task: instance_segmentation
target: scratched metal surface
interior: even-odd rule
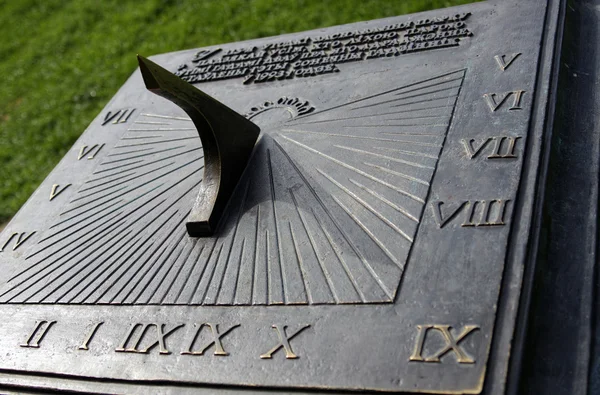
[[[342,46],[349,48],[350,33],[397,24],[399,37],[407,37],[408,23],[431,18],[423,27],[445,25],[439,17],[448,16],[473,33],[439,45],[359,60],[343,59],[333,66],[285,76],[281,73],[196,82],[196,86],[261,126],[259,142],[216,234],[208,239],[188,237],[184,225],[202,180],[202,146],[192,123],[180,109],[146,91],[137,70],[0,235],[0,308],[2,312],[0,372],[28,372],[33,378],[0,376],[1,384],[94,390],[97,379],[114,380],[114,391],[121,393],[128,380],[167,386],[174,383],[282,388],[477,393],[484,387],[487,365],[507,366],[510,348],[502,348],[488,361],[494,333],[512,334],[519,291],[511,293],[500,330],[495,324],[506,261],[513,274],[509,285],[518,290],[525,256],[507,258],[512,248],[523,250],[528,244],[529,215],[536,203],[530,192],[535,186],[542,127],[530,121],[545,116],[536,88],[540,75],[543,34],[554,23],[544,2],[505,1],[474,4],[456,8],[209,48],[201,55],[239,50],[292,41],[344,33]],[[199,49],[151,57],[155,62],[172,71],[189,70]],[[518,229],[519,238],[511,238],[511,229]]]

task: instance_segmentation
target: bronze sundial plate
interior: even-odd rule
[[[124,392],[164,390],[172,385],[206,387],[210,393],[221,386],[233,387],[478,393],[484,388],[502,389],[506,376],[528,247],[536,237],[537,189],[554,47],[558,7],[539,1],[498,1],[155,56],[151,59],[257,124],[262,132],[214,236],[194,238],[186,233],[186,222],[203,178],[203,152],[195,125],[179,107],[147,91],[138,70],[134,73],[2,233],[0,239],[0,351],[0,382],[12,385]]]

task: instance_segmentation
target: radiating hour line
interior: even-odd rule
[[[195,131],[198,129],[194,128],[154,128],[150,129],[128,129],[129,132],[136,132],[145,131],[143,132],[150,131]],[[139,137],[142,138],[144,137]]]
[[[251,275],[251,283],[249,297],[249,304],[255,304],[255,291],[257,280],[258,271],[257,270],[257,261],[259,258],[259,251],[258,246],[260,245],[259,240],[260,209],[261,205],[257,205],[257,209],[255,225],[255,234],[254,238],[255,242],[255,246],[254,257],[253,257],[251,270],[249,271]]]
[[[124,204],[118,207],[114,210],[108,213],[104,213],[107,215],[113,212],[129,205],[149,194],[164,184],[161,184],[137,196],[130,200],[121,199],[110,205],[104,208],[93,213],[87,217],[80,219],[80,222],[82,222],[96,215],[97,215],[110,208],[121,203],[125,202]],[[85,213],[85,212],[78,213],[74,215],[59,222],[57,225],[63,224],[72,220]],[[67,228],[55,233],[59,233],[68,228]]]
[[[136,238],[132,237],[119,249],[115,250],[110,256],[106,257],[103,263],[108,261],[114,254],[120,253],[116,258],[112,259],[110,264],[105,266],[97,275],[90,280],[89,277],[98,270],[102,268],[102,265],[96,265],[92,270],[86,274],[86,279],[88,279],[84,286],[81,287],[79,291],[68,300],[67,303],[71,303],[83,292],[91,287],[97,279],[101,276],[133,248],[137,246],[142,239],[141,237]],[[64,298],[77,287],[81,285],[81,283],[77,283],[72,287],[67,290],[55,300],[60,301]],[[93,294],[100,285],[99,285],[89,294]],[[129,237],[129,233],[124,237]],[[82,304],[85,300],[85,297],[82,301]]]
[[[376,192],[370,189],[356,181],[350,178],[349,181],[360,188],[364,190],[368,193],[385,203],[414,222],[419,223],[418,218],[409,213],[409,212],[401,207],[390,201]]]
[[[61,231],[55,233],[44,238],[44,239],[40,240],[39,244],[47,241],[63,232],[67,230],[71,230],[71,232],[58,239],[47,245],[41,249],[32,254],[27,257],[27,259],[36,255],[49,248],[62,241],[67,239],[72,236],[93,225],[95,225],[94,222],[87,222],[89,223],[82,222],[82,226],[76,229],[66,228]],[[112,211],[114,212],[120,209],[118,208]],[[112,213],[108,213],[109,215]]]
[[[204,261],[204,266],[196,265],[192,270],[192,274],[195,267],[201,267],[201,270],[198,276],[196,283],[193,288],[193,290],[190,294],[189,298],[186,304],[190,305],[194,299],[194,297],[197,293],[200,285],[204,276],[206,269],[209,264],[217,245],[219,245],[219,251],[217,255],[217,262],[219,258],[223,245],[224,244],[218,244],[220,238],[218,235],[213,242],[211,249],[208,254],[208,255]],[[178,294],[180,296],[184,288],[185,289],[188,282],[192,277],[191,273],[182,286]],[[196,263],[200,262],[201,254],[200,254]],[[227,218],[230,214],[226,211],[225,215]],[[222,221],[226,219],[224,218]]]
[[[360,298],[363,303],[367,300],[364,294],[360,288],[350,269],[340,253],[337,246],[332,237],[323,225],[319,217],[316,213],[312,207],[311,209],[312,213],[315,220],[319,226],[320,229],[326,237],[327,240],[337,258],[350,281],[352,285],[354,290]],[[341,300],[340,303],[344,303]]]
[[[460,88],[460,84],[456,85],[431,91],[418,93],[411,95],[405,96],[400,96],[402,93],[402,95],[406,92],[399,93],[395,93],[397,97],[396,100],[403,100],[405,99],[419,97],[437,93],[444,92],[451,90]]]
[[[424,157],[437,160],[438,156],[415,151],[411,151],[386,147],[372,147],[373,149],[386,150],[398,153],[407,155],[420,157]]]
[[[238,233],[240,220],[241,220],[249,189],[250,185],[250,181],[248,178],[244,191],[239,207],[231,241],[227,254],[224,261],[225,269],[219,279],[216,279],[216,284],[217,288],[215,294],[216,295],[213,304],[216,304],[220,290],[222,286],[223,279],[226,273],[226,269],[229,264],[233,247]],[[214,277],[219,261],[216,261],[212,272],[208,282],[203,296],[201,300],[205,302],[211,285],[213,281]]]
[[[403,266],[399,263],[397,259],[378,238],[373,234],[371,230],[362,223],[351,210],[349,210],[337,197],[333,197],[334,200],[348,215],[369,237],[374,242],[375,242],[384,253],[386,255],[391,259],[394,264],[396,264],[402,271]]]
[[[102,248],[105,248],[98,256],[94,257],[88,265],[84,265],[73,273],[60,284],[56,286],[42,298],[38,301],[42,303],[59,290],[99,258],[113,247],[120,242],[119,236],[123,233],[123,237],[127,237],[133,230],[126,231],[128,228],[124,228],[104,242],[75,263],[66,268],[63,272],[55,276],[46,283],[46,287],[40,289],[36,292],[28,297],[25,301],[29,300],[39,293],[45,288],[49,286],[56,281],[57,281],[63,276],[75,269],[75,267],[84,261],[93,254]],[[57,269],[67,263],[66,262],[57,267]],[[110,244],[115,238],[117,240]]]
[[[294,250],[296,257],[303,286],[304,286],[304,290],[307,296],[308,301],[309,305],[314,303],[314,299],[312,295],[312,292],[307,281],[307,276],[306,271],[303,264],[303,259],[301,255],[299,250],[298,245],[292,225],[290,221],[288,221],[288,224]],[[288,297],[288,302],[290,301]]]
[[[375,271],[371,265],[364,256],[353,243],[342,227],[335,218],[332,212],[327,207],[292,159],[289,155],[276,140],[275,143],[281,153],[285,156],[288,161],[294,168],[299,176],[300,176],[319,205],[333,224],[339,233],[362,263],[365,268],[369,273],[381,289],[391,300],[392,294]]]
[[[140,188],[153,181],[153,179],[143,184],[139,185],[129,189],[122,193],[96,205],[88,208],[88,210],[92,210],[96,209],[113,200],[126,195],[131,192]],[[63,215],[73,211],[78,210],[98,200],[99,199],[95,199],[91,201],[62,212],[60,215]],[[112,195],[107,195],[110,196]]]
[[[362,162],[364,165],[372,167],[384,172],[386,172],[393,175],[405,178],[408,177],[411,179],[410,176],[408,176],[404,174],[379,165],[373,164],[366,162]],[[423,185],[430,186],[429,182],[419,179],[415,177],[412,177],[412,181],[414,181],[419,183]]]
[[[78,257],[80,255],[75,255],[57,265],[48,272],[44,273],[43,277],[45,278],[50,276],[53,272],[59,269],[73,259]],[[30,289],[38,283],[35,280],[26,287],[16,294],[11,297],[7,302],[12,301],[19,296]],[[34,274],[27,280],[30,280],[35,276],[39,275],[43,271],[51,267],[51,266],[58,261],[55,261],[50,264],[39,270]],[[37,294],[47,289],[44,287],[37,289],[33,294],[23,300],[22,303],[25,303]],[[48,286],[58,279],[55,277],[45,284]],[[26,279],[12,288],[14,289],[23,284],[27,281]],[[103,246],[100,245],[90,252],[90,254],[95,252]],[[88,256],[85,256],[79,260],[78,263],[86,259]],[[43,302],[43,298],[40,302]],[[55,291],[53,289],[52,293]]]
[[[187,140],[195,139],[199,140],[198,136],[193,136],[191,137],[185,137],[172,139],[149,142],[132,144],[129,144],[117,146],[113,147],[116,149],[130,147],[148,145],[157,145],[171,142]]]
[[[456,98],[457,94],[446,96],[430,98],[403,103],[392,105],[389,107],[395,108],[399,107],[403,107],[415,104],[430,102],[447,99],[452,98]],[[367,105],[349,109],[352,111],[363,109],[376,106],[383,104],[387,104],[396,102],[403,99],[392,99],[386,101],[374,104]]]
[[[170,189],[168,187],[166,190],[152,197],[146,202],[137,206],[131,211],[125,214],[121,219],[125,219],[144,207],[145,206],[162,195],[164,193]],[[134,202],[135,201],[157,189],[164,184],[160,184],[143,194],[137,197],[131,201],[125,203],[122,207],[118,208],[119,209]],[[53,252],[50,256],[54,254]],[[39,251],[35,253],[39,253]],[[114,218],[117,216],[113,217]]]
[[[123,171],[129,171],[139,168],[137,167],[133,167],[125,169],[122,169],[125,167],[134,165],[139,163],[143,163],[145,161],[143,160],[136,160],[136,161],[129,163],[121,164],[117,166],[111,168],[98,170],[93,172],[92,174],[99,174],[115,170],[120,170],[116,173],[119,173]]]
[[[198,186],[201,181],[199,181],[193,185],[182,194],[176,200],[171,202],[171,205],[168,205],[166,209],[159,214],[154,216],[154,217],[150,222],[145,224],[146,229],[147,228],[158,219],[171,208],[171,206],[182,199]],[[128,261],[126,259],[118,266],[107,276],[105,280],[100,283],[97,287],[83,299],[86,300],[101,286],[105,284],[122,266],[124,264]],[[162,225],[158,226],[156,230],[150,235],[145,238],[143,242],[138,249],[142,247],[145,243],[151,240],[153,234],[156,234],[177,212],[177,210],[173,215],[168,218]],[[171,186],[167,188],[158,195],[153,197],[151,201],[172,189],[175,186]],[[108,287],[103,294],[99,296],[94,303],[101,299],[104,295],[116,283],[112,282],[114,283]],[[178,184],[182,182],[189,177],[195,173],[192,173],[176,183]],[[167,199],[160,201],[155,207],[156,208],[163,204]],[[144,256],[145,252],[138,256],[137,260]],[[132,257],[135,251],[129,256]],[[149,248],[155,244],[150,244]],[[160,245],[155,248],[159,249]],[[149,213],[145,213],[144,216],[148,214]],[[131,265],[135,264],[134,261]],[[153,208],[151,211],[155,210]],[[117,293],[115,297],[119,294]]]
[[[133,123],[138,124],[147,124],[164,125],[170,125],[170,123],[166,122],[162,122],[144,121],[136,121]]]
[[[288,121],[287,125],[291,125],[295,126],[332,122],[336,122],[355,119],[361,119],[378,118],[385,115],[398,115],[396,114],[411,112],[411,113],[416,112],[427,110],[436,109],[450,109],[453,107],[450,105],[440,105],[442,106],[424,107],[416,109],[412,109],[379,113],[374,113],[370,115],[363,115],[344,117],[321,120],[312,121],[308,122],[295,122],[298,118]],[[436,118],[449,116],[446,114],[438,115],[430,116]],[[426,117],[416,117],[412,118],[401,118],[404,119],[409,119],[428,118]]]
[[[244,209],[247,203],[248,193],[251,184],[248,178],[240,204],[240,208],[234,231],[233,235],[225,263],[225,268],[222,275],[220,280],[218,280],[217,285],[214,302],[217,303],[224,280],[227,274],[227,270],[230,265],[231,252],[232,252],[236,239],[238,232],[240,221],[243,215]],[[235,298],[235,292],[234,295]]]
[[[196,240],[189,244],[189,251],[184,259],[183,259],[171,281],[169,283],[167,288],[160,299],[159,303],[162,304],[166,301],[165,300],[173,286],[179,277],[183,268],[184,268],[196,246],[198,244],[199,238],[196,239]],[[176,298],[173,300],[175,301],[178,299]],[[169,267],[169,272],[171,269]],[[165,277],[166,279],[166,274]]]
[[[434,83],[423,86],[409,90],[395,93],[396,95],[400,95],[403,94],[417,91],[431,87],[437,86],[457,81],[461,81],[461,84],[464,77],[465,76],[460,76],[460,77],[449,79]]]
[[[223,251],[224,247],[224,242],[222,242],[220,246],[219,251],[214,262],[214,265],[212,265],[209,276],[208,277],[204,289],[201,293],[201,296],[198,298],[199,304],[204,304],[206,300],[205,299],[211,284],[213,276],[218,264],[221,259],[221,255]],[[211,262],[208,258],[206,264],[206,268]],[[205,270],[202,275],[206,274]]]
[[[163,135],[143,135],[145,136],[127,137],[122,137],[121,140],[137,140],[144,139],[157,138],[161,138],[165,136]]]
[[[367,173],[348,164],[314,149],[298,142],[292,139],[282,136],[283,138],[300,146],[308,150],[326,158],[344,167],[370,179],[388,187],[412,199],[421,203],[425,203],[423,199],[399,188]]]
[[[187,177],[185,177],[181,180],[174,185],[176,185],[182,182],[186,179],[193,175],[195,173],[191,172]],[[161,193],[149,201],[151,201],[158,196],[162,195],[164,193],[170,189],[172,188],[172,186],[170,187],[165,189],[165,191],[161,192]],[[127,215],[129,215],[133,213],[143,206],[144,205],[140,206]],[[158,188],[162,185],[164,185],[165,184],[161,184],[153,188],[151,189],[154,190]],[[142,196],[145,195],[144,193]],[[137,197],[136,199],[133,200],[137,200]]]
[[[429,124],[378,124],[348,125],[341,126],[344,128],[377,128],[392,127],[396,128],[405,127],[428,127],[432,128],[439,127],[446,127],[446,124],[440,124],[433,123]],[[433,136],[439,136],[439,133],[429,134],[423,133],[419,133],[415,132],[414,135]],[[396,134],[405,134],[407,133],[399,132]]]
[[[235,279],[233,283],[232,298],[232,299],[231,303],[235,303],[235,299],[237,294],[237,288],[239,284],[240,273],[241,271],[242,266],[242,262],[246,246],[246,238],[244,237],[241,248],[240,249],[240,253],[238,258],[238,262]]]
[[[335,291],[335,288],[333,284],[331,279],[331,275],[321,260],[319,256],[319,252],[315,242],[313,234],[310,230],[308,226],[307,222],[299,208],[296,196],[291,188],[289,188],[289,192],[293,201],[297,213],[300,219],[303,226],[304,230],[308,237],[309,241],[322,273],[324,277],[329,288],[329,291],[336,303],[339,303],[339,299],[340,300]]]
[[[122,299],[123,302],[128,300],[130,296],[133,296],[133,291],[137,289],[137,295],[133,297],[130,303],[136,304],[144,292],[151,287],[152,282],[164,266],[167,261],[169,261],[174,252],[179,249],[176,257],[172,259],[170,267],[176,262],[184,250],[179,248],[186,235],[185,227],[181,226],[185,221],[187,215],[182,215],[181,220],[177,222],[176,228],[180,227],[179,237],[174,237],[174,241],[172,247],[167,255],[161,259],[162,254],[155,259],[153,263],[146,270],[144,274],[139,277],[137,282],[133,286],[129,287],[130,291]],[[155,281],[154,291],[152,291],[146,302],[147,304],[161,284],[162,286],[162,281]],[[144,285],[140,286],[143,281]]]
[[[200,259],[207,245],[202,245],[198,254],[195,260],[190,261],[188,265],[188,260],[186,260],[182,266],[189,265],[188,274],[183,276],[184,281],[173,299],[173,304],[182,304],[178,302],[182,292],[185,288],[185,286],[190,278],[192,273],[197,266],[196,264]],[[198,244],[200,239],[196,239],[196,244]],[[175,285],[175,279],[170,285]],[[195,249],[196,247],[192,248]]]
[[[401,127],[410,127],[413,131],[415,126],[424,126],[422,125],[350,125],[346,126],[341,126],[341,128],[348,129],[364,129],[375,128],[379,129],[388,127],[392,127],[396,128]],[[441,133],[426,133],[411,131],[413,132],[396,131],[398,132],[393,132],[385,133],[392,135],[408,136],[431,137],[440,137]],[[445,128],[445,125],[428,125],[433,127],[444,126]]]
[[[143,243],[138,245],[139,242],[147,239],[142,238],[138,238],[134,241],[130,241],[134,239],[132,239],[128,242],[128,246],[117,258],[113,260],[111,264],[106,266],[105,268],[86,284],[86,286],[81,288],[79,292],[70,298],[68,302],[70,303],[80,296],[84,291],[88,291],[87,295],[79,299],[81,304],[86,304],[90,296],[94,294],[101,287],[106,284],[103,282],[99,282],[95,287],[90,290],[89,289],[102,275],[120,261],[122,257],[126,254],[133,248],[137,246],[133,252],[128,256],[131,257],[136,253],[143,247]],[[150,243],[139,255],[143,257],[152,246]],[[118,265],[117,270],[121,267]],[[127,262],[126,258],[123,262]]]
[[[117,266],[103,281],[104,285],[106,285],[109,279],[113,277],[114,275],[124,264],[129,263],[124,272],[104,289],[105,290],[92,302],[98,303],[107,293],[111,291],[118,281],[120,279],[124,277],[127,272],[141,259],[143,258],[143,255],[139,255],[135,260],[131,261],[129,260],[136,253],[134,252],[122,261],[121,265]],[[162,224],[156,227],[156,228],[138,248],[140,248],[152,239],[160,230],[165,231],[165,226],[178,212],[178,210],[174,210],[162,223]],[[136,270],[114,294],[112,298],[107,303],[113,303],[118,296],[125,290],[127,286],[137,272]],[[167,233],[167,236],[163,238],[163,241],[157,245],[155,251],[162,246],[162,245],[172,234],[176,228],[174,225],[172,232]],[[151,221],[149,225],[169,211],[170,207],[167,207]],[[147,260],[152,258],[153,254],[150,254]],[[131,292],[135,288],[130,288]],[[121,303],[125,301],[122,299]]]
[[[83,227],[76,229],[70,233],[57,240],[56,240],[40,249],[31,254],[26,257],[26,260],[31,258],[50,248],[56,244],[66,239],[84,229],[87,225]],[[102,218],[106,220],[96,225],[97,228],[102,226],[106,223],[118,217],[123,212],[119,212],[112,217]],[[46,259],[55,254],[61,250],[58,250],[46,256],[42,259]],[[9,280],[10,282],[14,277]],[[49,238],[44,239],[48,240]],[[21,275],[22,273],[17,274]]]
[[[109,157],[125,155],[133,153],[137,153],[142,152],[153,150],[155,148],[145,148],[143,149],[123,152],[115,153],[108,154],[107,157]]]
[[[428,181],[399,172],[395,171],[393,171],[383,166],[373,164],[366,162],[363,161],[362,164],[375,168],[382,171],[386,171],[396,176],[406,179],[410,181],[413,181],[425,186],[429,187],[431,185]]]
[[[148,153],[133,156],[125,158],[118,159],[101,163],[101,167],[102,166],[122,161],[130,160],[153,155],[164,152],[175,150],[180,148],[184,148],[187,146],[183,145],[173,147]]]
[[[39,269],[33,274],[14,285],[11,288],[0,295],[2,297],[16,289],[27,282],[31,281],[30,285],[11,297],[8,301],[12,300],[37,284],[37,281],[33,280],[33,278],[52,266],[61,259],[67,256],[71,253],[82,247],[85,247],[79,253],[84,252],[94,244],[89,244],[83,243],[70,250],[61,256]],[[109,225],[86,239],[86,243],[103,235],[107,231],[121,223],[122,219]],[[44,257],[43,259],[9,279],[8,282],[12,281],[38,265],[46,261],[48,257]],[[64,264],[78,255],[73,255],[62,264]],[[50,274],[54,269],[44,275]]]
[[[346,146],[338,145],[333,145],[334,147],[350,151],[373,156],[386,160],[404,164],[409,166],[426,169],[434,170],[434,168],[430,166],[424,165],[419,163],[392,157],[364,150]]]
[[[441,147],[441,145],[438,145],[426,143],[421,143],[413,141],[407,140],[399,140],[395,139],[381,138],[365,136],[361,136],[341,134],[321,132],[311,131],[307,131],[288,129],[283,129],[279,132],[287,132],[305,134],[314,134],[334,137],[353,138],[357,139],[378,141],[400,143],[404,144],[408,143],[425,146]],[[287,139],[288,138],[280,134],[280,136]]]
[[[88,216],[83,218],[80,218],[78,222],[82,222],[86,221],[94,216],[114,207],[123,202],[125,200],[120,199],[107,206],[103,209],[97,212],[95,212]],[[54,229],[65,223],[77,218],[86,212],[82,212],[72,217],[60,221],[49,227],[49,229]],[[67,227],[53,233],[40,241],[40,243],[55,236],[56,235],[69,229],[69,227]],[[106,213],[105,212],[105,216],[113,213],[120,208],[118,208]]]
[[[275,188],[273,172],[273,167],[270,149],[267,149],[267,160],[270,188],[271,200],[274,219],[276,245],[278,253],[277,255],[278,259],[279,271],[282,288],[282,293],[283,303],[285,304],[286,299],[285,286],[285,279],[282,259],[283,261],[281,243],[281,236],[278,223],[279,223],[277,213],[275,202],[276,202]],[[269,290],[273,289],[271,276],[272,272],[269,268]],[[271,299],[269,299],[269,303],[271,303]]]
[[[394,223],[362,199],[354,193],[337,181],[329,175],[320,169],[317,169],[317,171],[357,202],[372,213],[382,221],[403,237],[408,241],[412,243],[414,239],[394,224]]]
[[[130,172],[132,173],[127,173],[119,177],[104,182],[84,189],[81,189],[77,192],[81,192],[93,189],[102,186],[106,185],[115,181],[122,180],[122,179],[130,176],[135,175],[135,172]],[[90,183],[92,183],[98,181],[99,179],[94,180],[94,179],[85,182],[84,185]]]
[[[335,106],[320,111],[316,111],[306,115],[295,118],[298,119],[302,119],[338,109],[338,108],[345,107],[351,105],[371,99],[376,97],[383,96],[390,93],[409,87],[414,86],[437,79],[442,78],[456,73],[463,72],[464,74],[464,69],[459,70],[447,73],[406,85],[400,88],[396,88],[376,94]]]
[[[156,118],[169,119],[179,120],[186,121],[190,121],[191,123],[191,120],[192,119],[183,117],[169,116],[156,114],[142,113],[141,115],[143,116]]]
[[[162,157],[158,159],[148,162],[141,160],[139,162],[145,162],[141,165],[140,165],[125,169],[119,171],[128,171],[135,170],[171,159],[179,157],[187,154],[193,152],[202,150],[198,147],[185,151],[176,153],[172,155]],[[110,167],[112,168],[98,170],[91,174],[100,174],[105,172],[109,172],[123,167],[122,165],[117,167]],[[138,162],[134,162],[135,163],[130,163],[123,166],[130,166]]]
[[[102,192],[106,192],[106,189],[110,189],[121,185],[114,185],[112,186],[107,188],[103,190],[99,190],[95,192],[90,193],[86,195],[82,195],[76,198],[72,199],[69,203],[73,203],[93,196],[97,194]],[[95,198],[91,201],[95,201],[111,195],[122,190],[127,188],[127,184],[126,186],[119,188],[104,195]]]

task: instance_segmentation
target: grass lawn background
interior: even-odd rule
[[[0,0],[0,98],[0,228],[22,205],[134,70],[136,66],[135,53],[149,55],[235,41],[276,35],[469,3],[474,0],[279,0],[193,0],[187,1],[165,0],[126,1],[122,0]]]

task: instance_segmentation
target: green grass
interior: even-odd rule
[[[135,53],[149,55],[228,42],[269,36],[468,3],[473,0],[284,0],[195,0],[187,1],[165,0],[128,1],[40,0],[0,0],[0,85],[0,224],[10,218],[21,206],[136,67]]]

